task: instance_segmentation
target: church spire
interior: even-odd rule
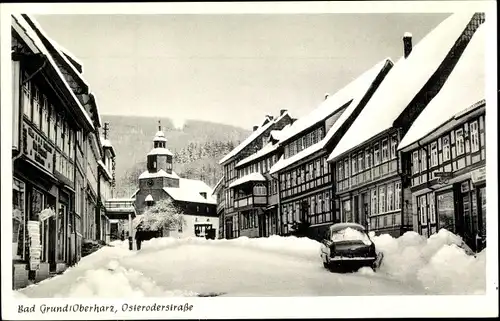
[[[162,131],[161,124],[161,120],[158,120],[158,131]]]

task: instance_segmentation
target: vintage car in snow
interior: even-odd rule
[[[383,258],[383,253],[377,253],[374,242],[370,238],[363,226],[355,223],[338,223],[331,226],[326,232],[321,244],[321,257],[325,268],[332,269],[339,268],[352,270],[356,270],[362,267],[370,267],[375,269],[380,265]]]

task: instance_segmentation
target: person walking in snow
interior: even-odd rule
[[[143,232],[142,226],[142,222],[137,226],[135,235],[136,245],[137,250],[140,250],[141,248],[141,243],[143,239],[143,235],[142,230]]]

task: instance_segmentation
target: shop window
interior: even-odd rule
[[[451,191],[437,195],[436,202],[437,200],[436,208],[438,217],[438,221],[439,229],[443,228],[451,232],[455,233],[455,225],[454,204],[454,200],[453,191],[449,190]]]
[[[449,136],[444,136],[442,140],[443,144],[442,150],[443,154],[443,161],[446,161],[450,160],[450,143]]]
[[[13,208],[12,206],[13,214],[12,212],[13,226],[12,249],[13,259],[23,260],[25,252],[25,184],[21,181],[13,177]]]
[[[457,154],[458,156],[464,154],[465,150],[464,142],[463,129],[459,129],[455,131],[456,137],[456,146]]]
[[[343,215],[345,222],[350,222],[352,221],[351,212],[350,200],[347,200],[342,202],[342,207]]]
[[[426,227],[428,221],[427,218],[427,206],[426,195],[422,195],[417,198],[418,202],[418,209],[420,220],[422,227]]]

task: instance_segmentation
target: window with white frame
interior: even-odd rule
[[[351,157],[352,169],[352,173],[355,174],[357,173],[357,159],[355,155],[353,155],[352,159]]]
[[[457,155],[461,155],[464,154],[465,150],[464,143],[463,129],[459,129],[455,131],[456,137],[456,149]]]
[[[365,169],[367,169],[371,168],[372,164],[371,163],[372,157],[370,149],[366,149],[365,152]]]
[[[433,193],[429,193],[429,220],[431,224],[435,224],[436,222],[436,218],[435,199],[435,194]]]
[[[401,209],[401,182],[397,182],[396,181],[394,190],[395,200],[395,207],[394,205],[395,210],[397,210]]]
[[[380,186],[379,189],[379,209],[380,213],[382,213],[386,212],[386,201],[385,186]]]
[[[377,189],[375,188],[371,190],[371,214],[377,214],[378,212],[378,204],[377,193]]]
[[[344,161],[344,176],[345,178],[349,178],[350,177],[349,162],[348,158],[345,158]]]
[[[31,100],[32,96],[31,82],[29,81],[28,81],[23,84],[23,95],[22,99],[23,103],[23,109],[24,115],[28,117],[27,118],[31,120],[31,114],[32,104]],[[25,80],[28,76],[26,73],[24,77]]]
[[[364,170],[364,155],[363,151],[360,151],[358,155],[358,167],[360,172]]]
[[[41,117],[41,122],[40,126],[42,131],[46,136],[47,138],[49,135],[49,127],[48,123],[49,111],[49,104],[47,99],[45,95],[42,95]]]
[[[32,120],[35,126],[39,128],[40,128],[40,115],[41,111],[40,104],[41,104],[40,99],[40,93],[37,87],[33,85],[33,116]]]
[[[418,210],[419,212],[421,225],[426,225],[427,223],[427,208],[426,195],[423,195],[418,197]]]
[[[476,152],[479,151],[480,146],[479,145],[479,134],[478,121],[475,121],[470,124],[470,134],[471,150],[472,152]]]
[[[413,153],[412,160],[412,173],[415,174],[419,173],[419,155],[418,151],[414,151]]]
[[[386,139],[385,138],[382,142],[382,160],[383,162],[389,159],[388,151],[388,140]]]
[[[427,169],[427,150],[426,148],[422,148],[420,151],[421,156],[420,159],[420,170],[421,172]]]
[[[340,180],[344,179],[343,166],[343,162],[338,162],[338,180]]]
[[[374,165],[378,165],[380,162],[380,156],[379,145],[377,142],[374,146]]]
[[[449,136],[444,136],[442,141],[443,143],[443,161],[447,161],[450,160],[451,153],[450,152],[450,143]]]
[[[437,142],[433,142],[432,144],[431,142],[431,159],[430,157],[431,163],[431,167],[438,166],[439,162],[438,161],[438,157]]]
[[[397,150],[398,140],[397,135],[393,135],[391,139],[391,153],[390,157],[393,159],[397,157]]]
[[[393,211],[394,209],[394,192],[393,194],[394,185],[391,183],[387,185],[387,211]]]

